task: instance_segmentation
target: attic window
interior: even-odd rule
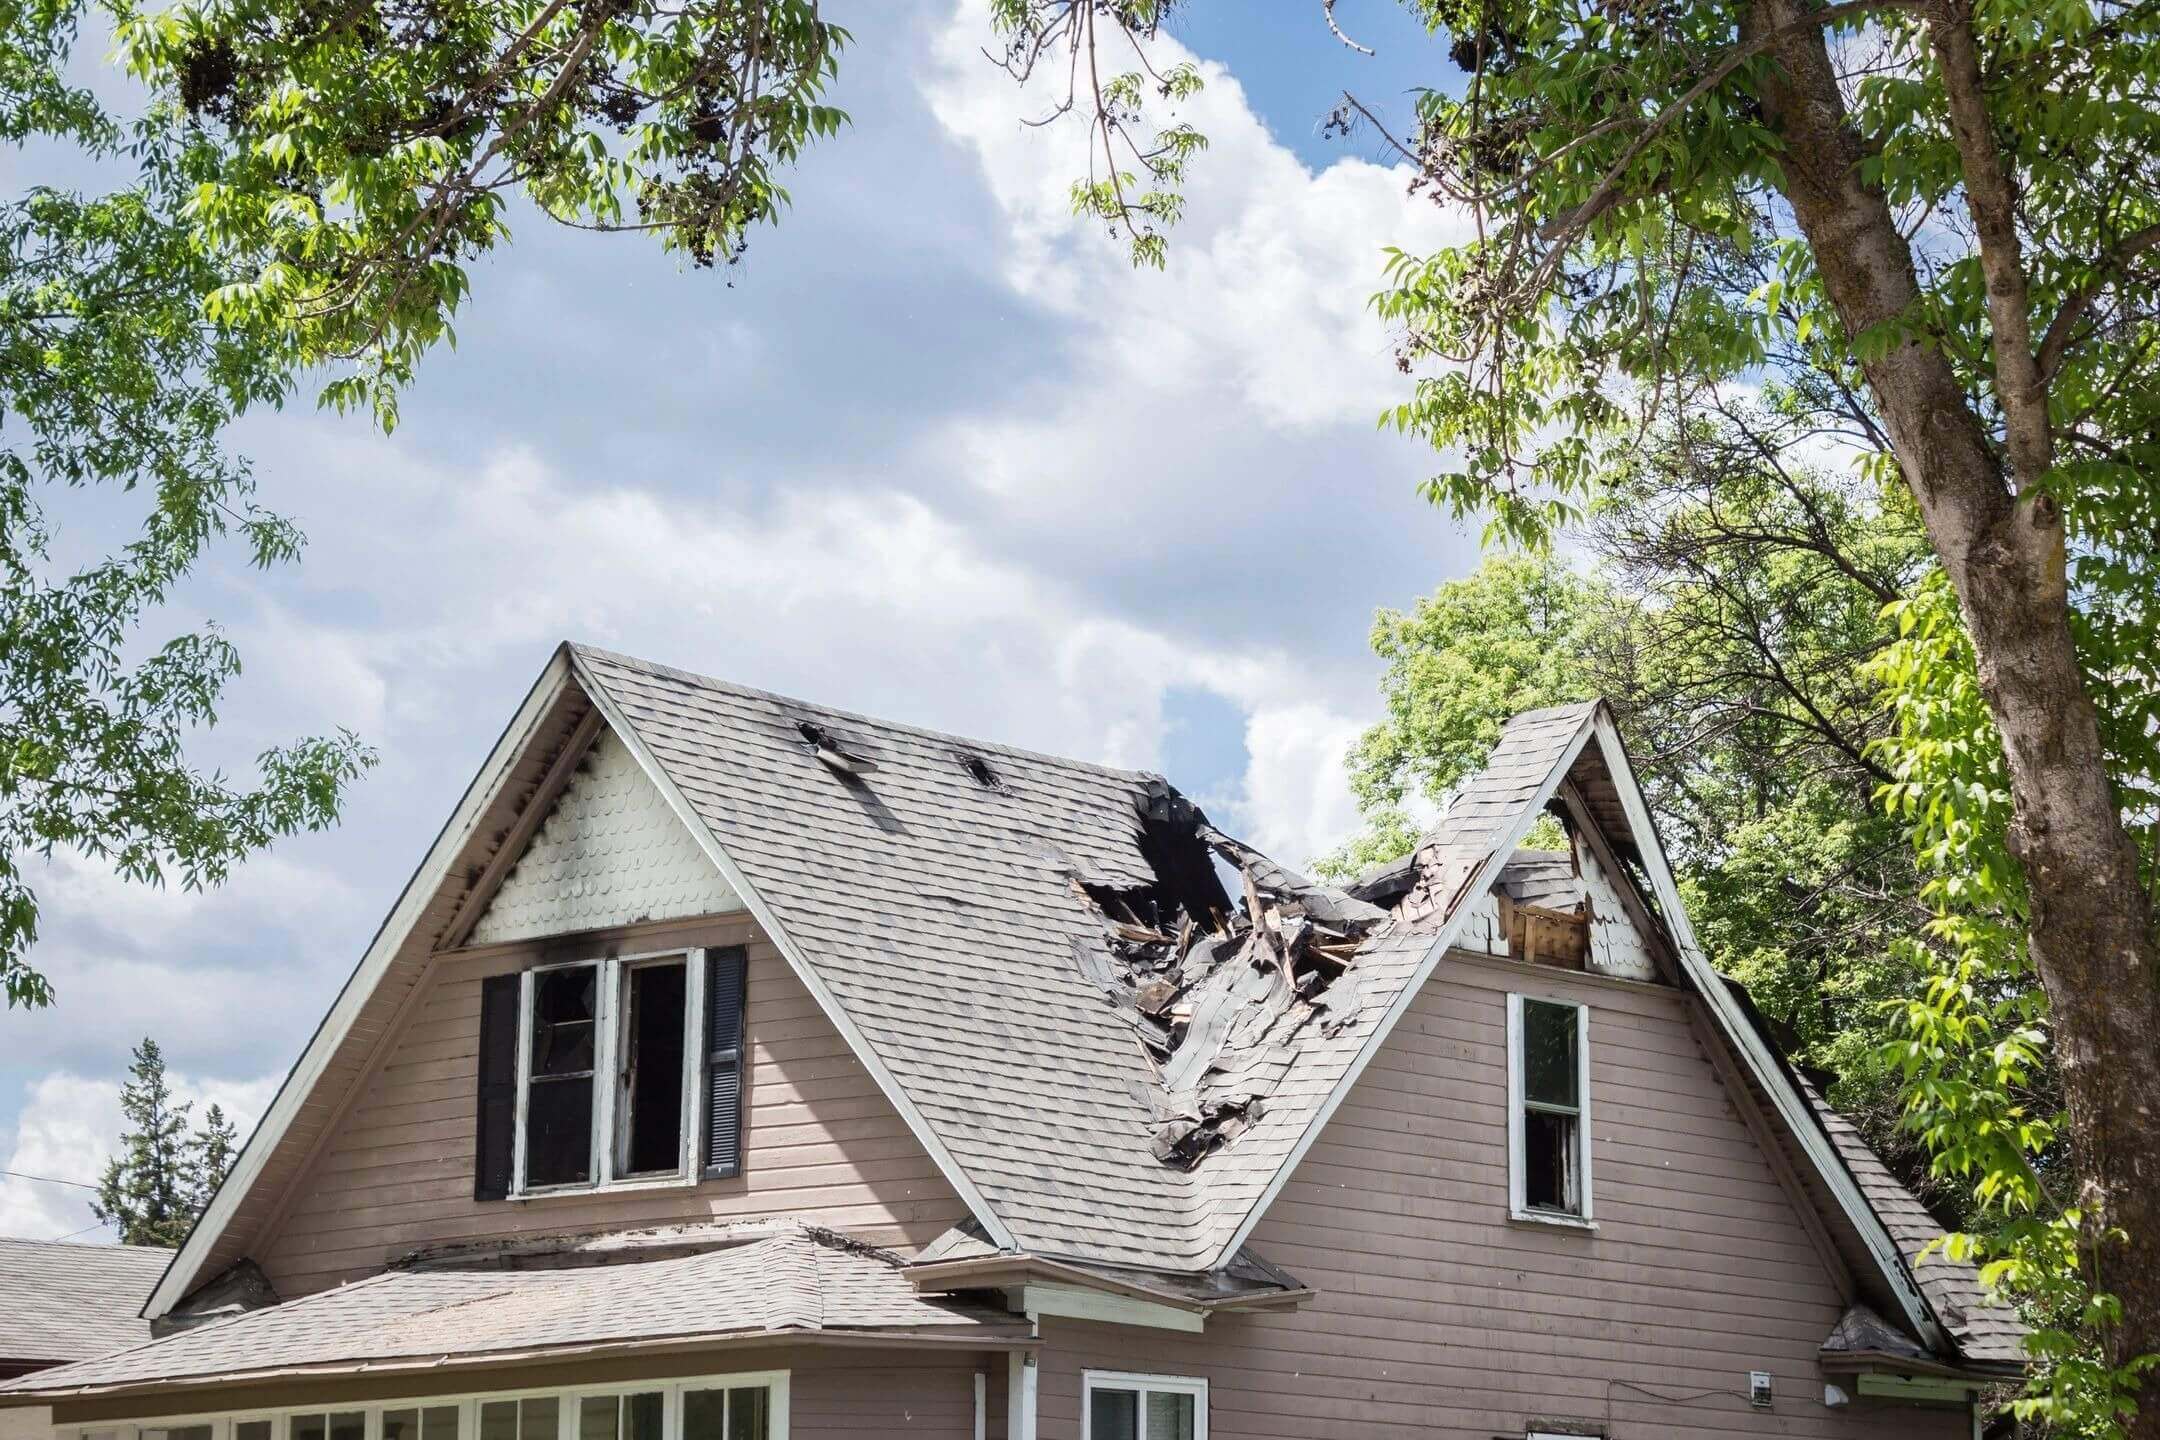
[[[976,754],[957,750],[954,755],[963,771],[978,784],[984,788],[1002,793],[1006,792],[1007,788],[1002,778],[985,757]]]
[[[743,950],[730,948],[599,959],[539,967],[491,979],[484,985],[476,1198],[493,1199],[617,1185],[684,1184],[740,1173]]]
[[[1507,997],[1509,1092],[1510,1216],[1514,1219],[1588,1227],[1591,1216],[1588,1009],[1581,1006],[1513,994]]]

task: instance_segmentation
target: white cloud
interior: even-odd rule
[[[313,541],[296,570],[219,572],[204,586],[248,662],[215,740],[232,764],[291,736],[351,725],[382,752],[335,833],[283,842],[210,897],[146,891],[64,857],[38,883],[47,903],[37,961],[62,988],[58,1013],[0,1015],[0,1054],[31,1087],[16,1143],[61,1147],[91,1094],[116,1091],[129,1044],[150,1033],[190,1072],[231,1077],[283,1073],[556,640],[572,637],[843,706],[1115,764],[1161,766],[1169,691],[1205,689],[1243,717],[1217,743],[1247,761],[1224,820],[1292,863],[1333,847],[1355,824],[1340,759],[1371,699],[1363,608],[1425,591],[1471,549],[1410,494],[1421,457],[1373,431],[1372,415],[1398,391],[1385,331],[1366,309],[1385,244],[1428,247],[1450,234],[1450,218],[1406,192],[1403,173],[1353,158],[1314,171],[1270,137],[1235,80],[1215,68],[1190,117],[1210,135],[1165,274],[1133,272],[1119,246],[1070,214],[1066,186],[1084,164],[1075,129],[1024,130],[1029,102],[983,60],[980,4],[937,16],[882,3],[865,11],[858,57],[895,53],[904,63],[849,72],[855,132],[812,155],[785,235],[762,241],[735,291],[682,275],[626,238],[557,240],[533,225],[483,279],[456,354],[435,357],[394,441],[325,415],[261,415],[243,437],[272,504],[294,511]]]
[[[19,1114],[3,1169],[15,1173],[0,1177],[0,1235],[39,1239],[58,1239],[98,1225],[85,1184],[96,1184],[115,1153],[123,1125],[118,1080],[92,1079],[65,1070],[42,1075],[28,1087],[27,1102]],[[191,1106],[191,1119],[198,1122],[211,1104],[219,1104],[244,1138],[267,1107],[277,1087],[277,1076],[238,1082],[203,1081],[170,1071],[168,1077],[177,1102]],[[114,1238],[108,1229],[94,1229],[75,1237],[85,1241]]]

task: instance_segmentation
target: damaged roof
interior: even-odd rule
[[[1393,933],[1376,908],[1315,887],[1247,851],[1256,879],[1318,939],[1355,958],[1361,982],[1325,1007],[1276,989],[1264,1004],[1198,987],[1211,1009],[1200,1038],[1219,1045],[1206,1064],[1151,1050],[1135,1025],[1137,977],[1113,949],[1116,918],[1136,932],[1201,904],[1113,915],[1105,911],[1172,888],[1189,901],[1212,888],[1221,908],[1208,941],[1237,953],[1253,939],[1250,925],[1223,891],[1212,860],[1234,846],[1156,776],[990,745],[799,702],[582,646],[572,650],[580,675],[652,755],[770,913],[774,928],[825,985],[1021,1249],[1152,1270],[1211,1269],[1304,1121],[1309,1121],[1432,941]],[[1217,1103],[1253,1094],[1267,1098],[1240,1141],[1198,1164],[1167,1163],[1157,1149],[1164,1129]],[[1195,971],[1226,990],[1240,968],[1221,962]],[[1225,1057],[1246,1070],[1236,1083],[1206,1072]],[[1308,920],[1331,897],[1350,916]],[[820,748],[837,748],[847,766],[822,758]]]
[[[1623,863],[1661,875],[1662,860],[1603,707],[1588,703],[1520,715],[1397,880],[1391,915],[1358,894],[1316,886],[1224,835],[1160,777],[983,743],[821,707],[591,648],[565,647],[527,708],[545,710],[549,683],[583,692],[630,747],[963,1196],[997,1249],[1158,1275],[1215,1271],[1232,1262],[1260,1214],[1446,946],[1467,899],[1504,884],[1538,895],[1553,877],[1514,847],[1556,793],[1595,819]],[[194,1237],[166,1286],[184,1293],[217,1237]],[[1807,1157],[1848,1181],[1795,1094],[1778,1091],[1818,1148]],[[1692,944],[1666,883],[1652,917],[1678,947]],[[1717,1008],[1717,983],[1698,954],[1691,983]],[[1932,1329],[1903,1279],[1899,1301],[1923,1334]],[[1902,1275],[1885,1238],[1873,1250],[1888,1275]],[[267,1133],[252,1140],[241,1169],[277,1139]],[[1719,1012],[1735,1047],[1757,1043]],[[1850,1189],[1844,1202],[1879,1230]]]
[[[833,1334],[962,1339],[973,1345],[1026,1338],[1026,1326],[997,1306],[914,1293],[898,1257],[814,1225],[790,1219],[741,1228],[746,1239],[683,1256],[638,1262],[531,1269],[507,1268],[503,1259],[476,1258],[470,1265],[394,1269],[348,1285],[186,1330],[109,1355],[38,1373],[10,1384],[11,1393],[54,1397],[187,1382],[215,1383],[297,1373],[324,1375],[448,1364],[488,1364],[596,1347],[619,1348],[670,1341],[772,1338],[797,1341]]]

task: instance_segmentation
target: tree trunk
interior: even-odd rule
[[[2030,953],[2050,1002],[2053,1048],[2062,1075],[2085,1208],[2129,1236],[2100,1246],[2096,1282],[2123,1302],[2124,1322],[2110,1349],[2118,1361],[2160,1350],[2160,1137],[2152,1097],[2160,1071],[2160,988],[2152,910],[2139,884],[2137,857],[2108,778],[2094,706],[2084,689],[2070,629],[2062,519],[2053,501],[2032,491],[2020,496],[1960,381],[1941,351],[1907,340],[1862,367],[1935,549],[1955,588],[1977,657],[1980,686],[2003,740],[2015,806],[2008,843],[2025,872],[2031,898]],[[1747,19],[1751,35],[1793,27],[1771,50],[1779,65],[1764,86],[1763,107],[1786,147],[1782,187],[1849,336],[1919,313],[1914,261],[1881,191],[1861,182],[1862,147],[1848,120],[1821,28],[1805,25],[1802,0],[1754,0]],[[2133,1435],[2160,1440],[2160,1379],[2148,1381]]]

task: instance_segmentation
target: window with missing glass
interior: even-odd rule
[[[487,1056],[507,1046],[510,1029],[483,1023],[481,1156],[475,1196],[486,1199],[625,1184],[684,1182],[740,1170],[741,951],[731,950],[598,959],[540,967],[503,979],[516,986],[516,1100],[513,1125],[503,1127],[497,1073],[507,1066]],[[716,1057],[707,1054],[714,1025],[728,1029],[730,1045]],[[504,1141],[515,1150],[498,1159],[486,1153]],[[700,1103],[707,1087],[728,1095]]]
[[[1508,998],[1510,1210],[1514,1218],[1585,1226],[1591,1221],[1590,1095],[1588,1073],[1589,1011],[1585,1006],[1512,994]]]
[[[1084,1372],[1083,1440],[1205,1440],[1207,1429],[1207,1382],[1201,1379],[1096,1371]]]

